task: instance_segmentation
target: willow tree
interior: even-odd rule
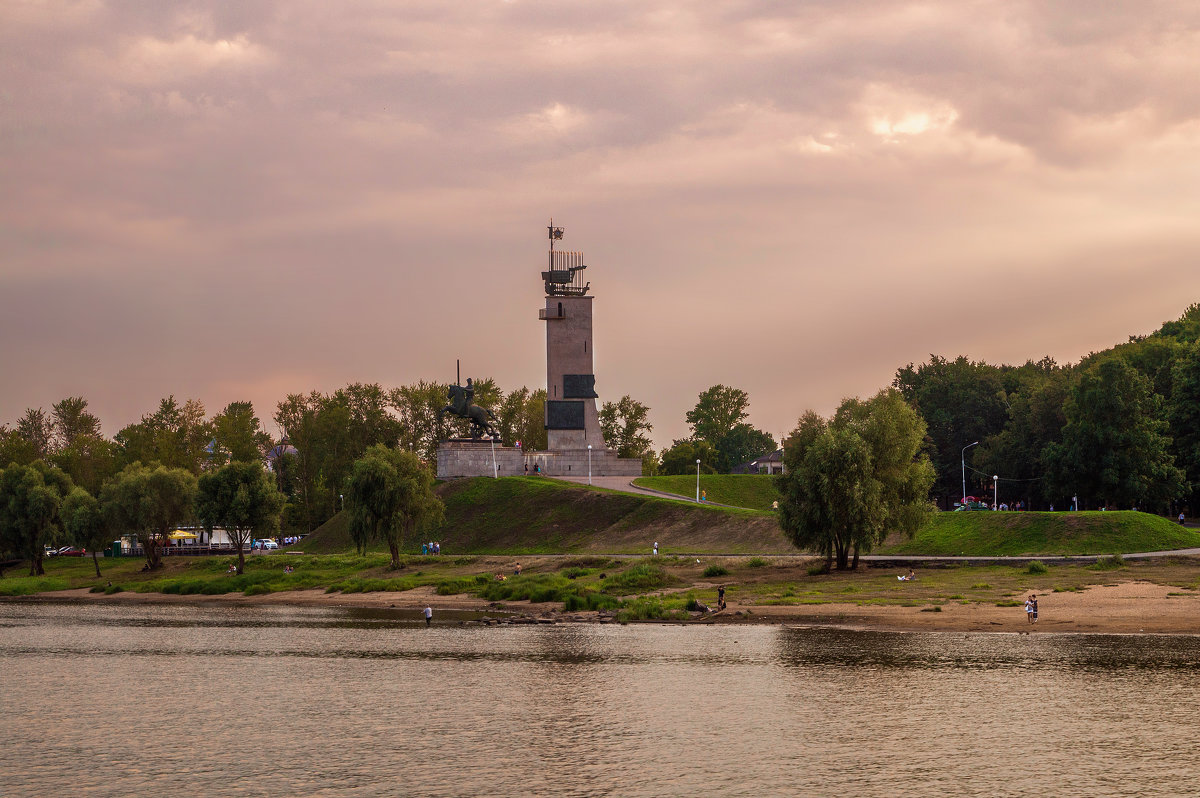
[[[63,527],[73,544],[92,552],[93,561],[96,577],[101,577],[98,561],[98,551],[112,540],[112,536],[104,519],[98,500],[82,487],[74,487],[62,502],[61,515]]]
[[[799,548],[818,551],[825,557],[827,569],[836,561],[837,568],[857,567],[858,554],[868,552],[894,530],[912,536],[927,520],[932,508],[927,496],[936,476],[929,458],[920,451],[926,432],[925,423],[894,389],[887,389],[868,400],[846,399],[832,419],[827,420],[811,412],[805,414],[785,444],[785,473],[776,481],[782,495],[779,519],[783,530]]]
[[[155,570],[161,566],[162,549],[168,544],[171,531],[193,518],[197,478],[187,469],[161,466],[152,469],[134,462],[105,484],[101,492],[100,501],[105,520],[113,532],[129,531],[137,535],[146,556],[148,570]]]
[[[197,515],[209,532],[218,527],[224,530],[238,551],[237,573],[244,573],[246,543],[253,537],[263,537],[265,533],[277,531],[285,497],[276,488],[274,480],[258,462],[235,461],[223,466],[216,471],[204,474],[199,479],[196,503]]]
[[[400,549],[415,531],[440,523],[444,518],[444,506],[433,490],[434,476],[415,454],[376,445],[368,449],[363,457],[354,463],[349,480],[345,503],[350,516],[350,530],[359,552],[364,551],[369,541],[382,539],[388,545],[393,569],[400,567]]]
[[[60,511],[63,499],[72,487],[69,477],[59,469],[38,460],[29,465],[11,464],[0,472],[0,549],[9,550],[30,561],[30,576],[44,575],[43,557],[46,545],[59,542],[63,539]]]

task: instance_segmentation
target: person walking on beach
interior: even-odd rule
[[[724,585],[719,585],[717,591],[718,596],[718,600],[717,604],[719,610],[723,610],[726,606],[725,601],[725,590],[726,590]]]
[[[431,626],[431,621],[433,612],[430,606],[427,606],[424,610],[424,615],[427,627]]]
[[[1038,602],[1036,594],[1031,596],[1032,610],[1032,623],[1037,623],[1038,619]]]
[[[1025,605],[1025,609],[1027,616],[1027,623],[1033,624],[1033,602],[1032,597],[1026,599]]]

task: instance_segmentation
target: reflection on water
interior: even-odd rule
[[[1193,795],[1200,758],[1191,737],[1200,677],[1200,637],[857,632],[760,626],[433,626],[397,611],[0,603],[0,795],[560,795],[679,796],[770,795]]]

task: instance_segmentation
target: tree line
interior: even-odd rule
[[[1132,508],[1172,514],[1185,506],[1195,508],[1200,488],[1200,304],[1193,304],[1178,320],[1167,322],[1151,335],[1131,337],[1126,343],[1088,355],[1075,364],[1060,365],[1048,357],[1016,367],[932,356],[928,362],[899,369],[892,384],[922,416],[928,428],[925,445],[937,473],[932,494],[945,508],[961,496],[964,469],[967,494],[992,499],[993,476],[999,476],[1000,500],[1011,505],[1018,500],[1035,509],[1067,509],[1077,496],[1080,509]]]

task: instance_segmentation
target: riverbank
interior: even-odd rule
[[[964,600],[920,606],[839,601],[793,605],[729,602],[725,611],[714,613],[688,613],[687,620],[661,620],[656,622],[679,623],[761,624],[806,625],[867,630],[1032,633],[1200,634],[1200,591],[1140,580],[1118,581],[1077,590],[1039,593],[1039,622],[1029,625],[1022,605],[1010,606]],[[560,602],[494,602],[468,595],[438,595],[433,587],[427,586],[401,592],[343,594],[314,589],[250,596],[234,593],[219,595],[177,595],[158,593],[92,593],[85,589],[48,592],[4,600],[102,603],[116,605],[174,604],[179,605],[273,606],[387,609],[416,618],[426,605],[434,610],[435,623],[469,623],[486,617],[495,622],[614,622],[614,613],[565,612]],[[693,585],[692,592],[706,592],[716,589],[708,585]]]

